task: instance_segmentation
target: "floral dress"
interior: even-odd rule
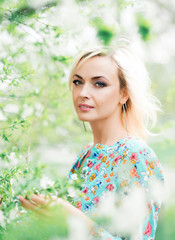
[[[120,193],[121,199],[118,200],[122,203],[122,198],[132,191],[136,185],[140,187],[148,192],[150,185],[154,179],[158,180],[159,182],[163,182],[162,168],[153,150],[141,139],[137,137],[129,136],[122,139],[111,146],[100,144],[93,145],[92,143],[85,146],[79,153],[69,173],[69,179],[73,178],[78,171],[81,170],[81,176],[84,180],[81,190],[84,197],[75,197],[74,202],[78,208],[93,219],[93,212],[100,202],[104,200],[106,192],[113,192]],[[139,240],[154,240],[161,203],[161,199],[154,200],[150,199],[147,202],[146,215],[139,231]],[[94,239],[113,240],[117,240],[128,239],[116,233],[115,235],[106,230],[104,226],[99,226],[96,222],[91,233]],[[85,161],[80,170],[80,166],[85,156],[86,157]]]

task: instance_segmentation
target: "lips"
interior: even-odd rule
[[[79,107],[82,108],[90,108],[88,109],[95,108],[91,106],[86,104],[79,104]]]

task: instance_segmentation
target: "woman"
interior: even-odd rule
[[[107,48],[101,47],[81,52],[75,60],[69,79],[69,86],[72,90],[73,102],[79,120],[89,122],[93,135],[93,143],[86,145],[79,153],[76,160],[69,173],[69,179],[73,178],[77,172],[81,172],[81,177],[85,179],[81,190],[85,197],[78,197],[74,199],[77,208],[59,198],[55,198],[56,202],[61,202],[71,213],[81,216],[87,222],[93,236],[106,240],[123,239],[119,233],[113,235],[104,228],[99,226],[92,220],[93,214],[99,203],[103,201],[107,193],[112,192],[118,193],[120,197],[119,202],[122,202],[126,195],[133,192],[136,185],[148,192],[151,185],[155,179],[159,181],[163,181],[162,170],[160,164],[154,152],[145,142],[148,131],[146,127],[148,123],[152,122],[152,127],[156,121],[156,111],[159,110],[157,99],[149,93],[150,87],[150,81],[146,71],[142,63],[126,47],[119,47],[115,50],[111,50]],[[138,232],[135,236],[135,239],[154,239],[160,207],[160,201],[149,198],[145,207],[146,211],[144,215],[143,222],[139,223]],[[37,204],[46,204],[45,196],[37,195],[33,195],[32,200]],[[25,208],[35,209],[35,205],[29,201],[20,196],[20,201]]]

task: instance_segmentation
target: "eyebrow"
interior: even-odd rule
[[[103,78],[107,80],[108,81],[109,81],[106,77],[102,76],[95,76],[90,79],[95,80],[100,78]],[[75,76],[81,79],[83,79],[80,75],[76,74],[72,77],[74,77]]]

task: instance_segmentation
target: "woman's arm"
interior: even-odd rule
[[[72,205],[68,202],[62,199],[55,196],[52,196],[52,201],[50,201],[50,199],[51,198],[44,195],[38,194],[36,195],[32,195],[31,199],[32,201],[29,200],[21,196],[18,196],[22,206],[26,209],[28,210],[29,209],[33,211],[36,211],[43,215],[47,217],[49,217],[49,212],[47,208],[42,208],[39,210],[37,210],[38,206],[47,206],[49,203],[50,202],[50,205],[57,204],[62,204],[70,214],[74,215],[79,217],[86,223],[90,233],[93,237],[94,240],[96,239],[111,240],[123,240],[122,238],[113,236],[108,232],[104,229],[100,227],[97,223],[92,220],[85,214],[80,210]]]
[[[18,196],[22,206],[26,209],[29,209],[33,211],[36,211],[39,206],[47,206],[49,203],[49,206],[52,206],[54,204],[60,204],[65,207],[69,214],[77,216],[87,223],[87,227],[90,229],[94,226],[94,222],[87,216],[81,211],[72,205],[68,202],[62,199],[55,196],[52,196],[52,200],[51,198],[40,194],[34,195],[32,195],[31,199],[32,201],[29,200],[21,196]],[[38,212],[47,216],[49,215],[49,212],[47,208],[42,208],[38,210]]]

